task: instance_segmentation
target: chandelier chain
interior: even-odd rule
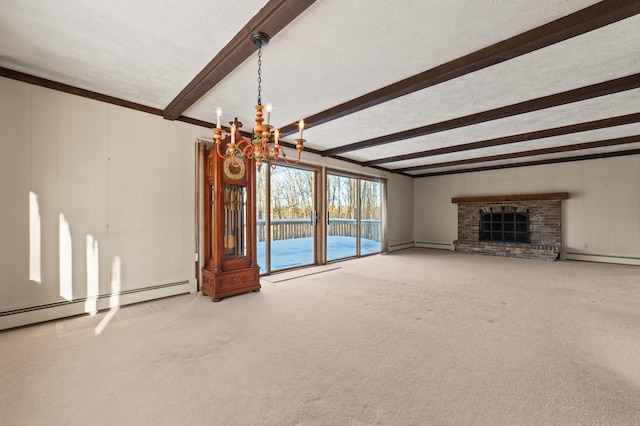
[[[258,94],[257,105],[262,105],[261,102],[261,72],[262,74],[261,67],[262,63],[261,58],[262,57],[261,46],[260,46],[258,50],[258,76],[257,80],[258,84]]]

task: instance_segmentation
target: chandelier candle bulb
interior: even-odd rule
[[[280,130],[276,129],[274,135],[275,143],[276,147],[278,145],[279,137],[279,131]]]
[[[216,111],[216,128],[220,128],[221,113],[221,109],[219,107]]]
[[[299,139],[302,139],[304,126],[305,124],[303,119],[302,118],[299,122]]]
[[[272,105],[271,104],[267,104],[266,108],[267,110],[267,123],[265,124],[269,125],[270,123],[270,118],[272,107]]]

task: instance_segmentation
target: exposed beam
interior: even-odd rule
[[[553,164],[569,162],[608,158],[633,155],[640,155],[640,149],[629,150],[583,155],[553,159],[539,160],[508,164],[472,168],[468,169],[463,169],[431,173],[420,174],[411,176],[415,178],[430,177],[455,174],[494,170],[532,166]]]
[[[194,78],[170,103],[163,112],[164,119],[175,120],[258,49],[249,38],[253,31],[261,31],[272,37],[313,4],[317,0],[270,0],[198,74]]]
[[[590,142],[568,145],[545,148],[481,157],[467,158],[467,159],[429,164],[425,165],[402,168],[395,169],[395,171],[404,172],[424,170],[436,168],[447,167],[471,164],[483,162],[496,161],[540,155],[542,155],[581,150],[598,148],[635,143],[640,142],[640,135],[631,135],[633,136],[622,137]]]
[[[440,122],[374,138],[326,150],[323,155],[329,156],[380,145],[425,135],[467,126],[558,106],[633,89],[640,87],[640,73],[547,96],[522,102]]]
[[[364,95],[313,115],[304,120],[309,128],[408,94],[467,74],[534,51],[602,27],[640,13],[640,0],[605,0],[551,22],[482,49]],[[281,128],[281,135],[290,135],[297,130],[297,123],[292,123]]]
[[[640,122],[640,112],[614,117],[552,128],[512,135],[452,146],[448,146],[439,148],[373,160],[367,161],[362,163],[363,166],[368,166],[376,164],[384,164],[421,158],[431,156],[502,145],[563,135],[629,124]]]

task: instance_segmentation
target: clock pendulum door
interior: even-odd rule
[[[246,193],[245,186],[225,184],[224,193],[224,212],[225,216],[224,221],[224,252],[225,256],[238,257],[243,256],[245,251],[245,229],[246,224],[245,209],[245,197]]]

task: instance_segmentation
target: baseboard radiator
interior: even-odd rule
[[[452,243],[430,242],[420,241],[416,241],[415,243],[415,247],[423,248],[427,248],[453,251],[454,247]]]
[[[393,252],[396,251],[415,247],[422,248],[428,248],[444,250],[454,250],[453,244],[449,243],[428,242],[418,241],[412,241],[408,242],[395,244],[389,246],[389,252]]]
[[[389,245],[389,252],[391,252],[405,249],[412,248],[414,247],[414,243],[412,240],[411,242],[407,242],[394,244]]]
[[[640,266],[640,258],[636,257],[614,256],[609,255],[593,254],[582,253],[566,252],[563,256],[561,253],[561,258],[568,260],[573,260],[595,262],[620,264],[627,265]]]
[[[176,295],[196,292],[196,279],[157,285],[90,297],[86,297],[38,305],[3,311],[0,311],[0,330],[18,327],[87,313],[85,307],[85,303],[95,301],[95,310],[102,310],[117,306],[122,306]],[[116,299],[118,304],[113,305]]]

